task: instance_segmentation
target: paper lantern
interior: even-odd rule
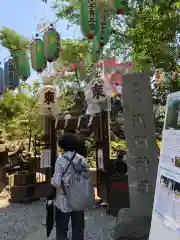
[[[2,68],[0,68],[0,94],[2,94],[6,91],[6,87],[4,79],[4,72]]]
[[[33,69],[39,73],[42,73],[45,69],[47,65],[47,62],[44,56],[44,42],[40,39],[38,38],[34,40],[31,44],[31,64]]]
[[[124,13],[126,9],[127,11],[128,5],[127,7],[128,3],[127,0],[107,0],[109,1],[103,0],[97,0],[96,3],[97,1],[97,6],[100,12],[107,11],[105,12],[110,13],[119,14],[117,15],[123,14],[123,11]]]
[[[112,87],[110,83],[110,82],[103,78],[95,78],[90,81],[90,83],[86,86],[85,93],[86,101],[89,102],[100,102],[105,100],[107,96],[108,97],[111,97],[112,93]]]
[[[47,61],[51,63],[52,62],[58,59],[60,54],[60,34],[51,26],[44,34],[43,41],[44,39],[44,55]]]
[[[19,76],[21,80],[27,80],[30,75],[30,66],[29,59],[27,53],[27,51],[23,49],[18,49],[13,52],[13,57],[15,62],[17,75]]]
[[[127,11],[128,7],[128,1],[126,0],[113,0],[113,2],[116,12],[116,14],[120,15]]]
[[[14,60],[15,59],[10,58],[9,60],[5,62],[4,67],[4,79],[5,85],[8,89],[12,89],[13,90],[18,86],[20,81],[19,82],[19,77],[16,72],[16,66]]]
[[[103,48],[100,44],[98,40],[95,38],[94,40],[93,38],[93,43],[91,52],[92,58],[92,62],[95,63],[99,60],[103,50]]]
[[[106,109],[106,110],[110,110],[110,105],[107,105],[107,99],[111,97],[112,95],[112,87],[110,83],[110,81],[108,81],[104,78],[94,78],[96,79],[92,79],[89,84],[87,84],[84,92],[85,94],[85,98],[87,103],[87,107],[86,114],[91,115],[93,115],[102,111]]]
[[[58,110],[57,103],[57,94],[56,87],[51,85],[44,85],[42,89],[41,88],[40,97],[40,110],[39,114],[42,115],[51,115],[55,116],[56,115]]]
[[[99,22],[99,13],[97,8],[96,7],[96,0],[83,0],[81,1],[80,16],[80,22],[81,28],[83,35],[89,39],[93,39],[96,35],[98,32],[100,27]]]
[[[100,31],[98,35],[97,34],[97,39],[99,42],[101,46],[102,46],[106,45],[109,40],[111,32],[110,20],[108,18],[104,17],[100,22]]]

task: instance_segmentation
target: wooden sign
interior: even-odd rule
[[[49,168],[51,165],[51,149],[44,149],[41,155],[40,166],[40,168]]]

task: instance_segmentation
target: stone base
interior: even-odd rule
[[[136,216],[132,216],[130,209],[121,209],[118,214],[117,219],[117,224],[115,228],[114,239],[115,240],[140,240],[140,239],[144,240],[148,240],[149,236],[150,229],[151,223],[151,218],[141,217]]]

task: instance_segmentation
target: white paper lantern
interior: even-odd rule
[[[97,103],[99,102],[106,101],[104,100],[108,97],[111,97],[112,93],[112,88],[109,80],[104,78],[95,78],[90,81],[90,83],[86,86],[85,91],[85,93],[86,101],[97,102]]]
[[[52,115],[54,116],[58,114],[57,97],[57,95],[56,86],[50,85],[44,85],[41,90],[40,95],[40,115]]]
[[[86,114],[91,115],[101,112],[102,108],[105,110],[104,108],[106,108],[106,110],[109,110],[107,105],[107,99],[111,97],[112,95],[112,88],[109,80],[104,78],[94,78],[96,79],[92,79],[85,89],[85,97],[87,104],[87,109]]]

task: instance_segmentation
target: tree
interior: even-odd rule
[[[178,91],[179,87],[179,83],[171,83],[171,71],[178,69],[178,62],[180,54],[180,43],[178,38],[178,34],[180,31],[180,5],[179,1],[175,0],[158,1],[158,3],[150,4],[146,1],[139,0],[135,2],[129,2],[129,8],[122,18],[113,14],[111,17],[111,35],[108,46],[106,48],[106,55],[119,57],[124,61],[130,60],[133,61],[136,71],[151,71],[152,75],[154,70],[157,68],[163,68],[167,75],[167,77],[170,82],[160,87],[156,85],[154,86],[153,91],[154,102],[159,102],[157,106],[161,109],[165,105],[168,92]],[[55,3],[51,3],[59,18],[66,19],[73,24],[80,24],[80,0],[69,0],[63,1],[57,0]],[[160,124],[160,130],[161,132],[163,118],[162,113],[156,115],[156,119],[157,125]],[[155,113],[159,113],[159,110]]]
[[[164,66],[165,71],[169,71],[176,68],[177,61],[179,58],[179,52],[180,48],[177,34],[180,29],[180,15],[179,8],[180,6],[179,1],[175,0],[158,1],[158,4],[153,4],[149,5],[146,1],[139,0],[135,3],[133,2],[129,4],[129,10],[125,13],[124,18],[120,18],[114,15],[111,16],[111,24],[112,28],[109,49],[117,56],[122,56],[126,59],[130,58],[135,64],[137,70],[150,70]],[[80,24],[80,0],[73,0],[63,1],[57,0],[53,5],[58,17],[60,18],[69,20],[73,24]]]
[[[41,130],[37,120],[38,118],[38,112],[37,108],[38,108],[37,104],[39,88],[39,81],[34,81],[32,85],[22,82],[19,89],[22,90],[17,93],[13,91],[8,90],[7,92],[3,94],[3,99],[0,103],[0,107],[1,117],[0,115],[1,123],[1,127],[5,129],[6,132],[16,136],[17,137],[28,137],[34,129],[34,134]],[[18,48],[23,48],[28,49],[28,40],[13,30],[6,27],[2,27],[0,34],[0,44],[11,52]]]
[[[18,48],[22,48],[24,49],[28,48],[28,40],[24,37],[19,34],[12,29],[6,27],[2,27],[2,29],[0,31],[0,43],[3,47],[7,48],[11,53],[13,49],[14,50]]]
[[[0,126],[4,129],[6,133],[10,134],[14,138],[27,138],[34,135],[40,134],[42,131],[42,121],[40,120],[39,113],[38,104],[39,82],[34,81],[32,85],[25,83],[21,84],[21,93],[16,93],[9,90],[5,93],[4,93],[2,101],[0,103]]]
[[[138,70],[147,70],[159,68],[163,68],[167,72],[177,69],[177,62],[179,58],[180,50],[179,40],[178,39],[177,34],[180,30],[180,17],[178,7],[179,9],[179,2],[172,0],[170,0],[160,2],[158,5],[152,6],[148,6],[144,8],[137,11],[135,22],[136,28],[130,28],[128,34],[132,36],[132,40],[130,44],[132,48],[132,58],[136,64]]]
[[[75,64],[73,63],[78,63],[84,59],[88,51],[88,43],[86,40],[82,39],[83,40],[69,39],[65,39],[67,40],[62,40],[61,54],[59,60],[59,62],[63,64],[63,66],[66,65]]]
[[[88,45],[87,41],[83,40],[69,39],[65,39],[67,40],[62,40],[61,47],[61,53],[60,57],[56,63],[55,65],[55,69],[59,71],[59,70],[62,71],[64,67],[68,73],[62,76],[57,78],[57,82],[59,86],[60,91],[59,104],[61,110],[64,111],[69,111],[77,114],[81,114],[84,110],[84,106],[85,102],[84,97],[83,87],[85,83],[86,79],[82,78],[82,74],[84,67],[79,66],[78,68],[77,65],[80,65],[81,61],[85,59],[87,53]]]

